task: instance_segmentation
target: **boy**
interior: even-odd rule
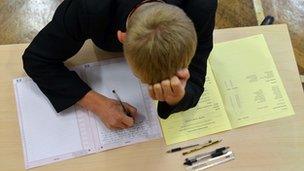
[[[212,35],[217,4],[216,0],[169,0],[165,1],[155,0],[75,0],[65,0],[57,9],[51,22],[35,37],[33,41],[25,51],[23,57],[24,68],[28,75],[34,80],[41,90],[48,98],[58,113],[76,103],[98,115],[105,125],[111,129],[121,129],[131,127],[134,123],[134,119],[136,115],[136,109],[125,102],[124,105],[133,117],[129,117],[125,115],[121,106],[116,100],[110,99],[90,89],[88,85],[80,79],[76,73],[67,69],[63,62],[77,53],[86,39],[91,39],[97,47],[109,51],[123,51],[129,65],[136,76],[144,83],[149,84],[149,92],[151,97],[158,101],[158,113],[161,118],[167,118],[170,114],[188,109],[196,105],[202,93],[205,80],[207,59],[212,47]]]

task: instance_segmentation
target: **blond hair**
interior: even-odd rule
[[[158,2],[150,2],[152,3],[143,4],[133,13],[128,21],[127,26],[126,39],[123,46],[124,50],[124,54],[133,71],[138,74],[142,81],[149,84],[154,84],[166,79],[170,78],[175,75],[178,70],[187,67],[191,61],[196,49],[197,41],[196,31],[192,22],[183,11],[183,10],[175,6]]]

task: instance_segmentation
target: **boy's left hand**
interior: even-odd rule
[[[165,80],[164,79],[161,83],[157,83],[153,85],[149,85],[149,93],[152,99],[160,101],[164,101],[168,103],[170,105],[174,105],[176,104],[184,97],[185,93],[185,89],[188,78],[189,80],[190,75],[189,71],[187,68],[183,68],[185,69],[179,70],[176,74],[176,75],[169,79]]]

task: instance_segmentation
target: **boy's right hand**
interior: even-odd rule
[[[132,106],[126,103],[123,103],[126,108],[130,113],[133,117],[129,117],[125,114],[123,109],[119,102],[115,100],[106,97],[98,93],[91,90],[91,91],[86,94],[79,102],[78,100],[78,104],[84,108],[89,110],[96,114],[108,128],[113,129],[122,129],[131,127],[134,123],[134,118],[136,118],[137,114],[137,109]]]

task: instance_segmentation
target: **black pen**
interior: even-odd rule
[[[171,153],[183,150],[184,149],[190,148],[193,147],[197,146],[200,144],[195,144],[193,145],[186,146],[184,147],[180,147],[174,148],[170,150],[167,151],[167,153]]]
[[[125,114],[130,117],[132,117],[130,113],[125,107],[122,102],[120,98],[116,92],[117,91],[113,90],[112,91],[116,98],[119,102],[123,109]]]
[[[184,165],[186,165],[190,166],[195,163],[197,162],[211,158],[214,158],[222,155],[227,153],[229,148],[230,147],[222,147],[210,152],[204,153],[188,158],[185,159]]]

